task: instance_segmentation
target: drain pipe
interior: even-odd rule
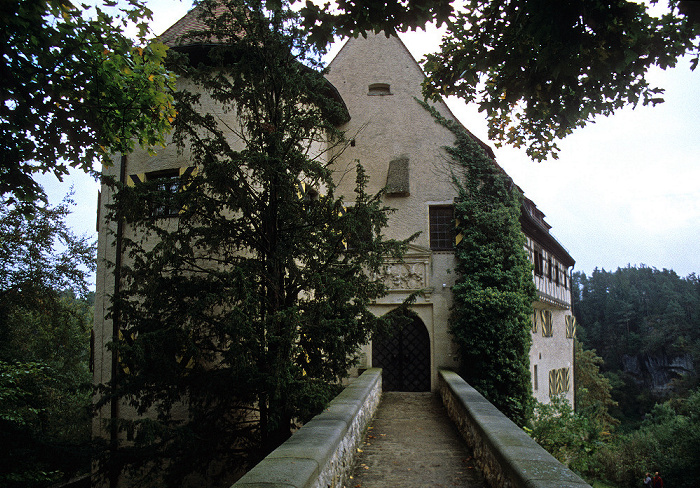
[[[572,343],[573,343],[572,360],[571,384],[572,390],[572,408],[575,414],[576,412],[576,399],[577,395],[576,380],[576,344],[578,340],[574,332]],[[569,279],[570,287],[571,313],[573,320],[575,320],[574,309],[573,283],[574,267],[572,266]]]
[[[117,380],[119,373],[119,368],[118,353],[114,350],[112,354],[111,373],[111,387],[110,416],[111,420],[110,431],[110,449],[112,458],[110,462],[109,484],[110,488],[117,488],[119,483],[119,471],[114,462],[115,454],[119,444],[117,420],[119,417],[119,400],[117,394]],[[112,337],[112,342],[116,344],[119,340],[119,335],[121,320],[121,314],[119,305],[121,280],[123,220],[120,217],[117,221],[117,227],[115,248],[116,254],[115,259],[113,304],[112,319],[113,324]],[[119,189],[125,184],[126,180],[127,162],[127,154],[122,154],[120,159],[119,178]]]

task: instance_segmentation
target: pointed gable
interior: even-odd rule
[[[389,197],[396,198],[412,196],[411,201],[418,205],[418,201],[452,202],[454,190],[444,167],[444,147],[454,145],[454,134],[437,123],[432,116],[417,100],[423,100],[422,87],[425,76],[419,65],[398,36],[387,37],[382,33],[349,39],[329,64],[327,78],[337,89],[349,109],[351,120],[344,128],[347,137],[356,143],[347,152],[347,165],[358,159],[370,175],[370,191],[377,191],[387,184]],[[443,100],[432,104],[446,119],[457,120]],[[474,137],[492,158],[494,154],[489,147]],[[349,183],[343,190],[349,193],[351,189]],[[436,171],[444,174],[439,178],[435,178]]]
[[[358,111],[365,112],[375,107],[383,111],[382,105],[366,100],[358,106],[345,97],[350,96],[356,101],[369,95],[382,95],[396,97],[395,103],[405,104],[404,109],[410,104],[416,105],[414,98],[423,99],[422,84],[426,77],[419,64],[398,36],[387,37],[383,32],[378,34],[368,34],[366,38],[350,38],[330,63],[327,78],[340,92],[350,107],[354,105]],[[447,118],[459,122],[444,102],[440,102],[435,105],[440,113]],[[493,151],[490,147],[465,128],[470,135],[480,144],[491,158],[495,159]],[[426,111],[425,115],[430,119]],[[353,112],[351,107],[351,117]]]
[[[373,84],[386,84],[396,87],[400,86],[405,90],[410,91],[412,95],[420,94],[420,85],[425,77],[419,65],[399,38],[395,36],[386,37],[383,33],[378,34],[368,34],[367,38],[350,38],[341,49],[329,65],[329,80],[347,82],[351,78],[361,77],[368,80],[372,77],[376,80]]]

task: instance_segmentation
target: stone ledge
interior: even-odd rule
[[[459,376],[451,371],[439,370],[439,390],[444,404],[450,416],[460,432],[474,452],[476,459],[490,485],[510,488],[546,488],[554,486],[562,488],[591,488],[587,483],[559,462]]]
[[[314,418],[287,441],[269,455],[266,460],[278,460],[291,463],[303,459],[314,461],[318,467],[326,465],[344,437],[348,429],[348,424],[342,421],[325,421]]]
[[[231,487],[234,488],[312,488],[318,486],[340,487],[348,475],[358,446],[362,440],[367,427],[377,408],[381,392],[381,369],[374,368],[366,371],[343,390],[329,405],[324,411],[307,423],[289,439],[264,459]]]

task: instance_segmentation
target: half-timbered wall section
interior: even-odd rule
[[[539,300],[561,306],[570,307],[571,303],[571,270],[554,255],[531,237],[526,234],[527,242],[526,247],[530,260],[534,265],[533,278],[537,289]]]
[[[550,226],[544,221],[544,215],[531,200],[525,198],[522,205],[520,222],[523,231],[527,238],[526,247],[530,260],[534,264],[533,277],[537,289],[538,297],[543,302],[560,307],[571,308],[571,269],[575,262],[571,257],[568,252],[549,232]]]
[[[549,233],[550,227],[544,219],[544,215],[531,200],[525,198],[522,205],[520,223],[526,238],[526,249],[533,266],[533,280],[537,290],[537,300],[533,304],[532,327],[532,343],[530,354],[533,394],[538,401],[546,403],[552,395],[562,395],[573,403],[573,389],[571,385],[571,373],[573,365],[573,341],[575,334],[575,320],[571,314],[571,272],[575,262],[566,249]]]

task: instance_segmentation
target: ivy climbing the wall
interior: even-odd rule
[[[450,174],[458,194],[454,209],[456,240],[455,250],[457,278],[453,290],[453,305],[449,326],[460,355],[460,372],[463,378],[517,424],[524,425],[531,416],[534,403],[531,393],[529,359],[532,304],[536,297],[532,274],[532,267],[525,250],[525,238],[519,222],[522,195],[512,181],[485,152],[483,147],[458,123],[446,119],[424,102],[419,102],[433,115],[437,122],[453,132],[456,138],[454,147],[445,147]]]

